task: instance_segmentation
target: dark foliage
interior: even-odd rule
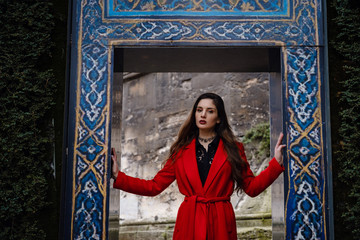
[[[52,123],[56,83],[53,72],[49,66],[51,49],[53,45],[51,36],[54,26],[51,3],[44,0],[0,0],[0,115],[0,149],[0,239],[45,239],[45,230],[43,216],[47,214],[45,211],[50,205],[48,198],[53,171],[50,166],[53,160],[53,130]]]
[[[359,162],[360,158],[360,6],[359,1],[353,0],[332,0],[328,2],[329,46],[329,60],[332,113],[333,160],[333,167],[335,227],[335,238],[348,239],[360,239],[360,166]]]
[[[248,131],[246,133],[243,140],[243,143],[251,143],[251,142],[260,144],[259,145],[258,152],[256,153],[256,157],[264,156],[269,157],[270,155],[270,124],[268,123],[261,123],[253,127]]]

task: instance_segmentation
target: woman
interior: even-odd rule
[[[263,191],[283,172],[282,161],[282,149],[286,146],[280,144],[284,135],[280,134],[275,150],[275,156],[270,162],[268,167],[255,178],[251,170],[245,156],[243,145],[237,142],[228,122],[223,101],[218,95],[211,93],[204,93],[196,100],[191,113],[181,128],[177,139],[171,147],[168,159],[163,167],[152,180],[146,180],[130,177],[119,171],[115,151],[112,149],[114,187],[135,194],[147,196],[154,196],[160,193],[165,189],[176,179],[179,190],[185,197],[179,209],[174,230],[173,239],[178,240],[237,240],[235,215],[230,201],[230,197],[234,190],[238,191],[242,190],[250,196],[255,197]]]

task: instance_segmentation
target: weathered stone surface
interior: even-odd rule
[[[166,221],[154,221],[150,222],[142,221],[129,222],[120,226],[119,233],[119,239],[124,240],[167,240],[172,239],[173,231],[175,223],[174,219]],[[263,215],[259,214],[255,214],[251,215],[246,215],[237,218],[237,227],[238,239],[271,239],[272,232],[271,229],[271,216],[268,214]]]
[[[213,92],[219,94],[224,99],[229,120],[234,132],[240,141],[246,131],[256,124],[269,121],[269,107],[268,74],[249,73],[151,73],[129,81],[124,80],[123,88],[121,165],[122,171],[132,176],[141,178],[150,179],[156,174],[167,157],[170,146],[173,142],[181,125],[187,117],[195,100],[203,92]],[[156,197],[143,197],[121,192],[120,209],[121,225],[136,221],[140,222],[149,221],[158,222],[176,218],[178,208],[184,198],[178,190],[175,182],[169,188]],[[271,191],[267,190],[258,197],[251,199],[242,193],[238,197],[235,193],[231,199],[235,209],[236,215],[258,213],[271,213]],[[264,158],[255,160],[253,155],[255,146],[245,146],[247,156],[254,173],[266,166],[268,159]]]
[[[254,228],[242,229],[242,230],[238,232],[238,240],[265,240],[272,239],[272,234],[271,227],[265,228],[260,228],[256,227]]]

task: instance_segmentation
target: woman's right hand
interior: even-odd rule
[[[111,170],[112,172],[111,179],[112,177],[115,181],[116,180],[118,175],[119,169],[117,162],[117,157],[116,153],[115,148],[112,148],[111,151],[112,168]]]

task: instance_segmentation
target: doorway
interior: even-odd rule
[[[271,131],[271,151],[275,143],[278,134],[282,129],[282,110],[280,48],[181,48],[160,48],[118,48],[114,49],[113,80],[112,94],[113,98],[112,111],[112,123],[111,144],[118,149],[122,148],[121,144],[124,143],[124,119],[134,116],[124,115],[123,102],[124,96],[129,94],[131,87],[123,87],[130,82],[134,85],[139,84],[137,79],[145,77],[155,73],[164,79],[164,75],[175,73],[183,74],[173,74],[175,86],[179,91],[181,87],[189,88],[189,83],[199,72],[211,75],[209,82],[203,81],[204,86],[220,84],[224,82],[214,80],[214,75],[220,78],[226,73],[230,76],[248,74],[248,77],[257,72],[260,77],[253,77],[268,83],[268,94],[269,120]],[[283,180],[281,176],[273,185],[271,194],[272,212],[269,219],[272,223],[272,234],[277,240],[284,236],[284,208]],[[116,229],[117,223],[122,220],[119,214],[120,192],[111,188],[110,199],[110,214],[109,235],[110,239],[117,239],[119,233],[110,229]],[[195,99],[190,96],[185,96],[182,103],[189,110]],[[132,206],[128,203],[133,203],[134,211],[138,211],[137,202],[135,198],[127,201],[126,209]],[[224,91],[221,95],[224,99],[226,105],[233,99]],[[181,123],[189,112],[184,112],[175,116]],[[151,97],[147,96],[139,100],[140,104],[148,104]],[[156,83],[146,86],[142,86],[144,95],[149,86],[155,87]],[[234,206],[236,212],[236,205],[242,199],[235,197]],[[165,222],[164,226],[171,229],[171,223]],[[156,129],[154,130],[149,136],[156,134]],[[244,216],[238,216],[240,221],[250,219],[240,219]],[[165,117],[156,121],[166,121]],[[135,139],[131,146],[137,145]],[[155,159],[153,165],[159,165]],[[162,96],[164,101],[169,96]],[[196,98],[200,93],[194,93]],[[243,131],[238,136],[243,137]],[[242,84],[236,86],[241,89]],[[130,171],[129,175],[135,176]],[[166,144],[162,147],[166,150]],[[227,108],[228,114],[230,118],[230,113]],[[175,187],[174,192],[178,192]],[[154,221],[159,220],[154,217]],[[151,204],[160,204],[155,202]],[[128,169],[132,167],[128,165]]]

